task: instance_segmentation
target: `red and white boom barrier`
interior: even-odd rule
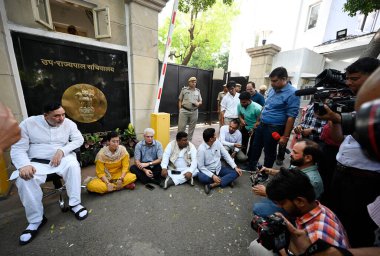
[[[165,48],[165,52],[162,67],[160,74],[160,78],[157,92],[156,105],[155,103],[154,113],[158,113],[160,102],[161,99],[163,86],[166,73],[168,58],[169,58],[170,48],[172,40],[172,35],[174,28],[175,21],[176,15],[178,8],[178,0],[174,0],[173,8],[170,25]]]

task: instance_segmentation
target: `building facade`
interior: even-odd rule
[[[19,121],[40,111],[36,106],[50,100],[61,100],[65,107],[73,108],[68,113],[69,117],[75,120],[84,132],[102,131],[126,127],[129,123],[133,123],[138,134],[151,124],[148,116],[152,113],[158,80],[157,34],[158,26],[158,14],[165,5],[167,0],[9,0],[0,0],[1,19],[0,50],[1,59],[0,68],[1,89],[0,100],[10,107]],[[97,127],[93,130],[90,126]]]
[[[248,65],[245,59],[230,57],[229,69],[233,74],[247,75],[247,66],[249,66],[249,78],[258,84],[269,84],[268,73],[273,67],[283,66],[288,69],[293,85],[299,88],[313,85],[315,77],[326,68],[333,68],[341,71],[360,56],[360,54],[366,47],[380,26],[379,10],[366,16],[359,14],[351,18],[342,8],[346,0],[320,0],[280,1],[268,0],[265,5],[260,5],[260,1],[246,1],[245,5],[251,8],[249,16],[245,23],[253,25],[250,29],[243,32],[240,36],[236,34],[232,37],[231,42],[232,47],[231,52],[247,52],[250,58]],[[251,43],[251,47],[246,48],[246,39]],[[269,55],[261,55],[266,51]],[[266,25],[264,21],[269,21]]]

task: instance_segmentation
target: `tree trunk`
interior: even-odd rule
[[[190,38],[189,42],[190,46],[189,50],[182,61],[181,65],[185,65],[186,66],[189,62],[191,58],[193,53],[197,47],[194,43],[193,44],[194,39],[195,23],[197,19],[197,16],[198,12],[194,10],[192,10],[191,13],[191,24],[189,30],[188,28],[189,34],[189,38]]]
[[[360,58],[365,57],[371,57],[376,58],[379,56],[380,52],[380,27],[379,29],[375,34],[370,42],[366,48],[362,53],[360,56]]]
[[[189,62],[192,56],[192,55],[196,48],[196,46],[192,45],[191,44],[189,51],[186,55],[181,64],[181,65],[185,65],[186,66]]]

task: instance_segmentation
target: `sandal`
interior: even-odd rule
[[[87,218],[88,216],[88,212],[86,208],[84,207],[83,207],[79,210],[76,212],[75,212],[71,209],[75,207],[76,206],[70,206],[70,210],[73,214],[74,212],[75,217],[79,220],[83,220]],[[84,211],[87,211],[86,215],[85,215],[81,217],[80,214],[80,213]]]
[[[30,230],[28,229],[24,230],[22,234],[20,235],[26,234],[30,234],[31,236],[31,238],[30,239],[26,241],[21,241],[23,240],[19,239],[19,244],[21,245],[25,245],[29,243],[35,238],[38,233],[39,229],[47,222],[47,218],[43,215],[43,218],[41,223],[37,229],[35,230]]]

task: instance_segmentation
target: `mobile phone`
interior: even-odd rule
[[[174,176],[175,175],[181,174],[181,171],[172,170],[171,172]]]
[[[145,187],[149,190],[154,190],[155,188],[153,185],[149,184],[145,184]]]

